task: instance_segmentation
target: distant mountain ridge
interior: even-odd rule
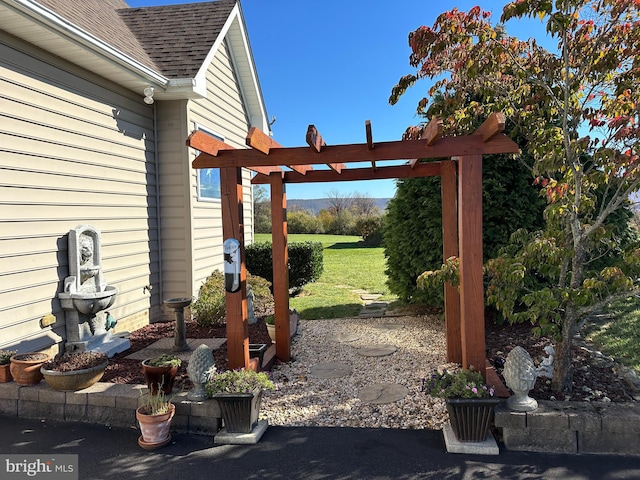
[[[318,214],[322,210],[327,210],[331,205],[331,199],[327,198],[321,198],[317,199],[287,199],[287,207],[288,211],[295,211],[306,210],[310,211],[314,214]],[[391,198],[375,198],[374,201],[381,211],[384,211],[390,199]]]

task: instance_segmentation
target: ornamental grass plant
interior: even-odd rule
[[[462,369],[454,373],[445,370],[441,373],[435,372],[428,378],[423,380],[422,390],[428,395],[448,399],[458,398],[463,399],[492,398],[495,393],[494,388],[485,385],[481,374],[478,371]]]

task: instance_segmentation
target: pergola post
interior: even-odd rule
[[[451,160],[441,162],[441,187],[442,209],[443,253],[443,260],[453,256],[458,256],[458,225],[456,191],[456,162]],[[457,363],[462,363],[462,355],[460,315],[460,297],[458,287],[445,282],[444,289],[445,313],[447,348],[447,361]]]
[[[291,342],[289,315],[289,284],[288,251],[286,210],[286,192],[281,173],[274,172],[269,175],[271,190],[272,243],[273,281],[273,289],[275,308],[276,352],[276,357],[283,362],[290,362],[290,340]]]
[[[226,318],[228,365],[230,369],[243,368],[249,368],[248,309],[246,295],[246,274],[242,194],[242,175],[241,168],[236,167],[220,168],[223,239],[234,238],[240,242],[240,259],[241,263],[240,278],[240,289],[234,293],[226,291]]]
[[[460,277],[461,344],[462,348],[462,367],[466,369],[472,366],[484,376],[486,359],[484,323],[484,303],[482,263],[483,259],[482,242],[482,155],[468,155],[463,157],[458,157],[458,179],[459,183],[458,196]]]

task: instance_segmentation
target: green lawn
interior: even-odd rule
[[[587,339],[591,341],[604,353],[613,357],[626,366],[634,369],[640,376],[640,300],[636,297],[630,297],[625,300],[614,303],[607,311],[608,315],[603,315],[586,326],[584,332]]]
[[[390,302],[397,300],[395,296],[391,295],[386,283],[384,250],[380,247],[365,247],[358,244],[360,237],[352,236],[291,234],[288,242],[314,241],[322,243],[324,248],[324,273],[318,281],[305,286],[301,294],[290,299],[290,307],[296,309],[304,319],[341,318],[357,315],[362,307],[361,298],[351,290],[365,290],[370,293],[378,293],[384,295],[380,299]],[[256,242],[271,241],[271,234],[256,234]]]

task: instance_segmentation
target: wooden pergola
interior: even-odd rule
[[[307,147],[284,148],[258,129],[251,128],[246,139],[249,149],[237,149],[200,131],[193,132],[185,143],[200,152],[192,164],[193,168],[220,168],[223,232],[224,239],[235,238],[241,242],[241,287],[236,293],[226,292],[228,368],[257,368],[249,360],[248,321],[242,199],[242,167],[255,172],[252,184],[270,184],[271,200],[276,341],[276,357],[282,361],[290,361],[288,257],[285,183],[325,182],[441,176],[442,196],[443,259],[458,255],[460,262],[460,278],[459,289],[445,284],[445,312],[448,361],[462,364],[463,368],[474,366],[483,373],[486,362],[482,262],[482,156],[488,154],[518,153],[518,145],[502,133],[504,129],[504,115],[495,112],[470,136],[443,137],[442,121],[436,118],[424,127],[420,139],[374,143],[370,121],[365,121],[366,143],[328,146],[313,125],[309,126],[306,137]],[[378,163],[389,160],[404,160],[403,164],[383,166]],[[313,165],[325,165],[330,168],[314,169]],[[359,165],[355,168],[347,167],[346,163]]]

